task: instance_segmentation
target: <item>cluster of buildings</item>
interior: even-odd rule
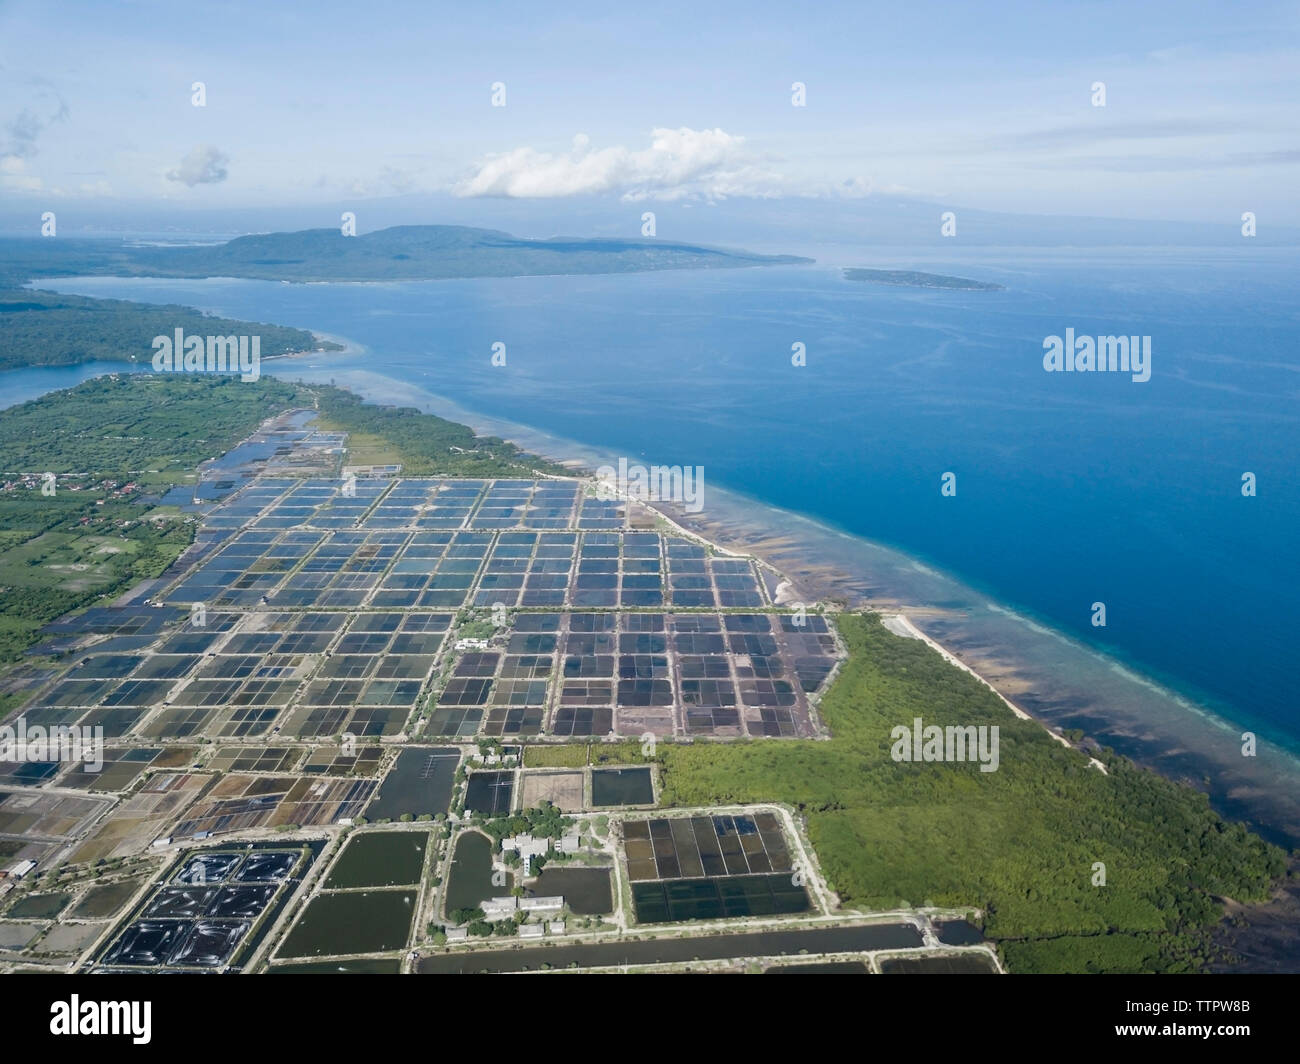
[[[502,852],[517,852],[522,861],[523,873],[526,877],[531,874],[531,863],[535,858],[548,856],[552,849],[563,854],[577,853],[581,847],[579,835],[576,830],[556,840],[545,838],[534,838],[530,833],[504,838],[501,843]]]
[[[86,482],[84,474],[63,474],[55,477],[59,491],[78,492],[91,489],[96,487],[104,491],[107,496],[119,498],[137,493],[141,488],[134,480],[121,484],[111,480],[106,480],[96,484]],[[7,492],[41,490],[48,480],[47,473],[25,473],[0,483],[0,491]]]
[[[523,898],[511,895],[485,899],[481,904],[485,920],[494,921],[514,918],[517,913],[522,913],[527,916],[543,917],[558,914],[563,908],[564,900],[562,896]]]
[[[520,756],[520,748],[513,746],[508,747],[501,747],[499,751],[485,754],[477,749],[470,754],[471,760],[486,765],[499,765],[508,766],[517,764]]]
[[[558,916],[563,908],[564,900],[562,896],[523,898],[512,896],[485,899],[480,905],[486,920],[492,922],[513,919],[520,914],[535,918],[535,922],[523,922],[518,925],[518,937],[523,938],[540,938],[547,934],[564,934],[566,926],[563,920],[545,918]],[[462,941],[468,938],[468,928],[446,928],[447,941]]]

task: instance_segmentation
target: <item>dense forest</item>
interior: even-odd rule
[[[524,453],[515,445],[496,437],[478,436],[469,427],[409,408],[403,408],[367,403],[352,393],[332,387],[315,387],[322,416],[318,423],[319,428],[349,432],[352,450],[367,437],[381,442],[380,447],[396,461],[400,461],[405,474],[415,476],[442,474],[471,477],[508,477],[531,476],[536,472],[554,475],[572,475],[560,465]]]
[[[151,373],[103,376],[0,412],[0,475],[45,471],[126,477],[147,483],[168,483],[191,473],[200,462],[219,455],[253,432],[264,419],[293,406],[312,406],[314,398],[301,387],[265,377],[254,383],[207,375],[155,375]]]
[[[311,332],[262,323],[253,323],[205,315],[194,308],[93,298],[22,289],[0,289],[0,370],[42,365],[69,365],[95,361],[133,361],[148,365],[153,356],[152,339],[158,335],[172,336],[179,327],[186,335],[259,336],[261,356],[268,357],[299,351],[341,349],[340,345],[316,339]]]

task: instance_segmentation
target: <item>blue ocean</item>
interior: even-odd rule
[[[1279,749],[1300,750],[1300,718],[1293,689],[1300,629],[1296,590],[1300,492],[1294,463],[1300,451],[1299,254],[1289,249],[988,249],[932,258],[872,247],[811,266],[604,276],[493,279],[394,284],[294,285],[267,282],[79,279],[41,285],[89,295],[190,304],[225,315],[307,328],[346,338],[360,349],[265,367],[284,376],[385,380],[387,397],[439,395],[486,419],[508,422],[636,462],[703,466],[706,484],[815,521],[823,533],[862,537],[956,580],[963,592],[933,591],[932,607],[1020,618],[1027,643],[1046,630],[1120,668],[1134,689],[1154,684],[1218,715],[1220,727],[1198,741],[1239,765],[1240,730],[1248,727]],[[1048,373],[1043,368],[1044,339],[1076,334],[1150,336],[1150,380],[1136,383],[1127,373]],[[935,290],[848,281],[839,265],[909,267],[1000,283],[1005,291]],[[1171,712],[1145,738],[1169,753],[1187,737]],[[988,645],[993,636],[967,633],[968,646],[1009,663],[1021,647]],[[1091,681],[1076,671],[1075,707]],[[496,343],[505,344],[505,366],[491,364]],[[806,365],[792,365],[794,345],[804,345]],[[1253,474],[1254,494],[1243,494],[1244,474]],[[1249,773],[1223,790],[1251,786]],[[946,473],[956,493],[940,492]]]

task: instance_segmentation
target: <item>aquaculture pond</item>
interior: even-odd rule
[[[415,909],[416,892],[408,890],[374,890],[320,894],[312,900],[287,937],[279,952],[281,957],[301,957],[373,953],[399,949],[406,946]]]
[[[565,867],[552,864],[543,869],[531,894],[546,897],[562,896],[571,912],[577,915],[603,915],[613,912],[611,881],[611,869],[607,867]]]
[[[421,877],[428,834],[422,831],[369,832],[353,836],[331,870],[324,885],[325,889],[410,885],[418,883]]]
[[[654,803],[653,781],[650,767],[631,767],[626,768],[596,769],[592,770],[592,803],[594,807],[649,805]]]
[[[478,831],[470,831],[462,834],[456,842],[445,895],[445,911],[449,913],[457,909],[476,907],[485,899],[504,892],[503,888],[499,890],[492,883],[492,862],[493,844],[489,838]]]

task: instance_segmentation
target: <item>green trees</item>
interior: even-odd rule
[[[504,838],[520,834],[529,834],[536,838],[560,838],[574,823],[573,819],[566,816],[552,803],[543,801],[537,806],[509,816],[495,818],[484,822],[483,828],[498,844]]]
[[[534,470],[569,476],[564,467],[524,453],[513,444],[495,437],[478,436],[468,427],[414,409],[365,404],[360,397],[336,388],[319,388],[323,427],[379,436],[399,454],[405,475],[418,476],[438,473],[471,477],[529,475]]]
[[[152,338],[158,335],[171,336],[178,327],[188,335],[259,335],[261,355],[266,356],[324,348],[340,349],[338,344],[317,343],[310,331],[208,316],[193,308],[176,305],[158,305],[20,289],[0,289],[0,369],[37,365],[68,365],[94,361],[134,361],[147,365],[153,357]]]
[[[65,391],[57,392],[0,412],[0,468],[10,471],[73,473],[115,477],[158,485],[192,475],[197,464],[229,449],[253,432],[263,420],[294,405],[312,405],[313,396],[302,389],[267,377],[250,384],[226,377],[140,374],[95,378]],[[161,471],[154,479],[139,474],[143,470]]]

